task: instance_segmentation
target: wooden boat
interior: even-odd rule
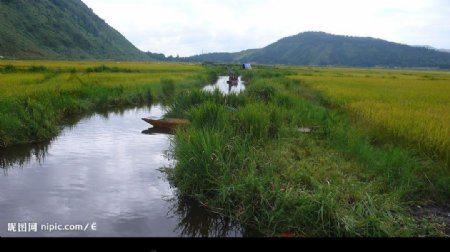
[[[226,82],[230,85],[234,86],[238,85],[239,79],[239,77],[238,76],[234,74],[230,74],[229,76],[229,80]]]
[[[146,130],[142,131],[142,134],[153,135],[160,134],[173,135],[174,131],[175,130],[164,128],[157,128],[153,127]]]
[[[238,84],[238,80],[231,80],[227,81],[227,85],[228,84],[232,86],[237,86]]]
[[[143,118],[141,119],[154,126],[154,128],[173,129],[174,129],[180,126],[185,125],[189,123],[189,121],[184,119],[170,118],[161,119],[149,118]]]

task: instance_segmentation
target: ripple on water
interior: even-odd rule
[[[88,222],[97,222],[98,231],[92,232],[42,232],[29,234],[25,236],[150,236],[154,237],[179,236],[199,236],[216,235],[215,228],[219,222],[213,220],[222,218],[213,215],[192,203],[180,202],[163,174],[159,169],[173,164],[164,154],[170,147],[170,136],[165,134],[147,135],[140,133],[151,126],[140,119],[147,116],[162,117],[165,110],[160,106],[149,108],[135,109],[90,116],[82,120],[76,125],[66,129],[54,140],[41,146],[36,145],[24,146],[2,152],[0,156],[3,166],[4,174],[0,179],[0,236],[20,236],[24,234],[6,232],[7,224],[13,222],[28,222],[70,224],[82,224]],[[233,236],[240,235],[240,231],[233,231]],[[226,227],[237,230],[236,226]]]

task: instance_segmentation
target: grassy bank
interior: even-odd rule
[[[389,142],[402,145],[430,158],[443,160],[450,169],[450,72],[427,72],[421,71],[358,69],[298,69],[297,74],[290,77],[318,91],[332,104],[350,113],[354,121],[358,123],[360,128],[365,129],[367,134],[383,142]]]
[[[415,218],[410,211],[410,206],[432,202],[438,204],[448,202],[450,198],[449,171],[439,160],[420,156],[412,149],[380,138],[376,145],[371,137],[354,122],[354,118],[349,114],[332,109],[332,103],[301,80],[289,78],[298,73],[298,69],[256,69],[243,75],[248,81],[248,89],[241,95],[224,96],[219,93],[185,92],[178,96],[170,114],[187,118],[192,122],[188,127],[177,132],[173,152],[178,161],[175,168],[168,171],[172,182],[176,185],[180,193],[194,198],[210,208],[229,216],[268,235],[323,236],[398,236],[443,235],[444,228],[437,219]]]
[[[18,144],[37,142],[49,139],[59,132],[61,123],[74,115],[102,108],[150,104],[156,101],[161,102],[170,101],[176,93],[184,89],[201,86],[211,81],[211,76],[215,76],[199,65],[185,64],[98,62],[66,62],[44,61],[0,61],[0,148]]]

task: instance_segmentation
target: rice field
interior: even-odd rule
[[[175,87],[179,90],[197,85],[207,83],[208,76],[203,66],[192,64],[158,63],[136,62],[86,62],[58,61],[2,61],[0,63],[0,148],[16,144],[27,143],[48,139],[57,134],[61,121],[74,115],[97,109],[114,106],[142,105],[151,103],[156,100],[171,99],[163,89],[167,86]]]
[[[352,74],[350,69],[326,69],[278,68],[263,66],[241,73],[247,84],[246,91],[237,95],[224,96],[219,93],[192,92],[178,96],[169,115],[189,119],[191,124],[176,132],[172,154],[177,160],[176,166],[167,170],[170,179],[181,195],[194,198],[210,209],[232,218],[269,236],[322,237],[396,237],[445,236],[445,221],[436,216],[418,217],[411,213],[411,208],[429,204],[446,205],[450,196],[450,173],[441,163],[419,155],[397,142],[373,142],[356,116],[341,109],[338,97],[334,100],[329,96],[324,96],[314,89],[316,79],[329,77],[329,81],[339,81],[339,77]]]
[[[372,137],[385,141],[399,143],[422,154],[426,155],[434,159],[443,160],[450,165],[450,72],[384,70],[374,69],[365,70],[351,69],[297,69],[297,74],[291,78],[301,81],[308,86],[321,92],[325,98],[333,105],[343,109],[352,115],[357,123],[369,132]]]
[[[112,68],[116,67],[117,68],[128,69],[132,71],[153,72],[194,72],[200,70],[201,66],[197,64],[187,64],[163,62],[128,62],[106,61],[57,61],[19,60],[14,61],[10,60],[0,60],[0,66],[12,65],[20,69],[25,70],[33,67],[42,66],[54,70],[67,71],[71,70],[84,71],[89,68],[93,68],[101,66],[104,66]]]
[[[176,81],[183,80],[191,77],[198,73],[202,68],[198,65],[194,65],[165,63],[133,63],[85,62],[25,61],[10,62],[9,61],[0,61],[0,70],[6,66],[10,65],[16,68],[14,72],[8,73],[0,72],[0,86],[1,98],[19,95],[32,95],[41,92],[52,91],[56,89],[61,90],[77,90],[82,85],[87,83],[110,87],[114,87],[120,85],[126,89],[133,88],[152,83],[157,83],[162,79],[172,79]],[[89,72],[89,69],[93,69],[104,65],[107,69],[103,71]],[[42,67],[40,71],[33,71],[32,68]]]
[[[412,206],[431,204],[447,204],[450,196],[449,152],[450,140],[450,74],[445,72],[407,71],[368,69],[311,68],[262,66],[240,73],[247,84],[246,91],[238,95],[223,96],[220,92],[210,93],[200,92],[200,87],[212,81],[219,73],[226,74],[226,66],[207,67],[190,64],[158,63],[9,61],[0,61],[0,148],[17,144],[43,141],[57,135],[64,119],[101,108],[146,105],[158,100],[169,103],[171,110],[167,116],[190,119],[191,124],[176,133],[171,153],[177,160],[177,165],[167,170],[170,179],[180,195],[191,197],[210,209],[230,217],[269,236],[356,236],[445,236],[446,227],[439,218],[419,218],[410,212]],[[304,133],[298,129],[311,128],[311,133]]]

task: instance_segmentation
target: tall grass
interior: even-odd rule
[[[380,141],[400,144],[436,160],[443,160],[450,169],[450,84],[450,74],[446,72],[426,72],[375,70],[341,70],[345,75],[337,75],[338,71],[334,69],[315,69],[315,75],[307,76],[303,73],[291,78],[303,81],[309,86],[321,92],[333,104],[351,113],[361,128],[365,128],[372,137]]]
[[[208,75],[205,69],[195,65],[146,63],[78,62],[13,61],[9,62],[1,61],[6,65],[0,66],[0,96],[0,148],[23,143],[37,142],[49,139],[58,133],[60,123],[65,119],[77,114],[102,108],[150,104],[155,101],[175,95],[176,91],[191,88],[205,83]]]
[[[171,79],[162,79],[161,82],[162,89],[162,93],[165,98],[169,98],[174,96],[175,94],[175,82]]]
[[[269,73],[267,78],[257,76],[253,78],[247,91],[230,99],[219,93],[190,92],[181,94],[174,103],[171,113],[189,118],[192,124],[176,133],[173,152],[178,161],[176,166],[170,173],[170,178],[181,194],[191,196],[213,209],[230,216],[270,236],[279,236],[285,232],[300,236],[398,236],[443,235],[441,227],[435,223],[416,219],[409,212],[407,202],[432,199],[445,201],[449,199],[447,181],[438,182],[444,173],[435,170],[435,163],[418,159],[407,150],[393,146],[377,147],[372,145],[369,139],[350,123],[347,117],[322,105],[318,95],[296,82],[283,77],[272,78]],[[300,133],[298,127],[309,127],[315,130],[310,134]],[[231,99],[236,110],[227,110]],[[433,186],[422,176],[425,170]]]

